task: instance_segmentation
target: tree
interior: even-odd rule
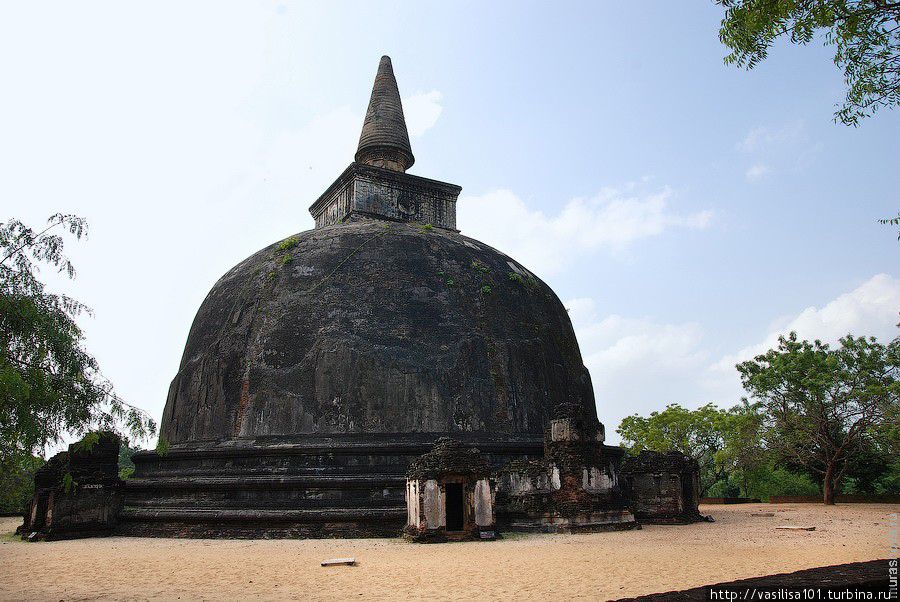
[[[74,268],[63,252],[64,239],[53,230],[62,230],[80,240],[86,233],[86,221],[76,216],[57,214],[49,218],[47,227],[37,232],[14,219],[0,225],[0,337],[3,349],[0,359],[0,459],[27,457],[41,453],[68,433],[80,435],[90,430],[123,428],[136,438],[145,438],[155,433],[156,425],[146,413],[122,400],[115,392],[110,382],[102,376],[97,362],[83,347],[83,335],[74,318],[90,309],[68,296],[49,293],[37,276],[41,262],[72,278],[76,275]]]
[[[736,479],[740,484],[742,494],[747,497],[756,497],[751,494],[751,483],[755,478],[759,478],[761,472],[770,472],[771,455],[763,443],[761,434],[764,418],[760,403],[751,404],[745,399],[739,404],[724,412],[722,424],[724,446],[717,456],[727,475]]]
[[[670,404],[661,412],[652,412],[649,417],[642,417],[636,414],[623,419],[617,431],[634,454],[646,450],[663,452],[670,451],[678,451],[697,460],[700,466],[700,492],[701,498],[713,484],[727,476],[726,464],[722,461],[721,452],[726,447],[725,434],[728,428],[728,413],[710,404],[694,410],[688,410],[677,404]]]
[[[821,478],[824,503],[833,505],[835,492],[853,459],[863,451],[889,415],[895,415],[900,397],[900,338],[885,346],[870,338],[848,336],[841,339],[839,348],[833,349],[821,342],[798,341],[796,332],[787,337],[780,337],[778,347],[737,366],[744,387],[765,409],[765,442],[785,462],[801,466]]]
[[[34,491],[34,473],[45,463],[42,457],[36,456],[0,457],[0,513],[4,514],[23,513],[28,501],[32,499]]]
[[[879,224],[886,225],[895,226],[900,225],[900,212],[896,217],[880,219],[877,220]],[[898,233],[898,240],[900,240],[900,233]]]
[[[767,57],[769,49],[776,40],[786,36],[792,43],[805,45],[812,41],[818,32],[824,32],[822,39],[825,44],[835,46],[834,64],[842,71],[847,90],[843,104],[835,113],[835,120],[847,125],[858,126],[861,119],[869,117],[881,108],[891,108],[900,102],[900,2],[889,0],[715,0],[726,9],[719,33],[720,40],[731,52],[725,58],[725,63],[751,69]]]

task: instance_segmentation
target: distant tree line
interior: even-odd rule
[[[691,411],[675,403],[646,417],[635,415],[624,418],[617,430],[631,454],[643,450],[666,451],[677,450],[698,460],[701,471],[701,496],[767,498],[774,495],[821,495],[825,504],[833,504],[837,493],[900,494],[900,337],[885,346],[873,338],[844,337],[835,349],[819,341],[800,341],[793,333],[779,339],[778,347],[736,366],[749,397],[727,410],[709,404]]]

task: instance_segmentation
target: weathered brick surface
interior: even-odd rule
[[[26,511],[23,524],[18,532],[28,539],[64,539],[105,535],[112,533],[116,526],[123,499],[121,482],[118,476],[118,459],[120,440],[114,433],[102,433],[98,442],[89,449],[81,449],[76,445],[70,445],[68,451],[60,452],[38,471],[35,477],[35,494]]]
[[[598,424],[592,387],[567,312],[551,289],[510,257],[456,231],[456,203],[461,187],[404,173],[413,161],[390,59],[382,57],[355,160],[310,208],[317,227],[274,244],[239,263],[216,283],[197,313],[164,409],[160,434],[172,444],[169,455],[137,454],[135,477],[128,482],[122,532],[144,534],[274,536],[382,533],[403,527],[405,469],[442,435],[477,445],[496,469],[505,462],[539,457],[545,428],[551,418],[569,417],[597,432]],[[600,467],[584,472],[581,466],[566,477],[602,490],[610,478]]]
[[[699,512],[699,466],[695,460],[678,452],[661,453],[643,450],[638,456],[627,458],[622,467],[620,477],[623,482],[626,494],[629,498],[636,517],[640,522],[651,523],[685,523],[699,521],[705,519]]]
[[[354,162],[345,171],[313,205],[310,211],[315,220],[316,229],[345,222],[355,215],[374,216],[400,222],[413,222],[456,231],[456,200],[462,188],[454,185]]]

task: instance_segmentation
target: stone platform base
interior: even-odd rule
[[[427,451],[442,434],[312,436],[287,438],[251,438],[172,447],[164,456],[151,451],[134,454],[135,474],[125,482],[124,503],[116,533],[131,536],[267,538],[362,537],[398,537],[406,523],[405,472],[411,460]],[[512,460],[538,457],[542,452],[542,438],[530,437],[482,440],[457,434],[453,436],[482,450],[496,467]]]
[[[117,535],[152,537],[263,539],[361,538],[366,537],[395,537],[400,533],[405,521],[405,508],[398,509],[316,512],[289,511],[207,512],[160,512],[148,513],[129,510],[122,516],[122,522],[117,531]]]
[[[504,530],[509,531],[548,533],[586,533],[638,529],[642,528],[630,511],[624,509],[586,513],[569,517],[557,516],[549,513],[537,516],[514,518],[504,525]]]
[[[699,514],[682,514],[673,516],[637,516],[637,520],[642,524],[657,525],[684,525],[702,522],[715,522],[711,516]]]

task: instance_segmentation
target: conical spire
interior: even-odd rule
[[[380,61],[362,130],[358,149],[354,158],[358,162],[403,172],[413,165],[415,159],[412,153],[398,88],[393,71],[390,57],[384,55]]]

